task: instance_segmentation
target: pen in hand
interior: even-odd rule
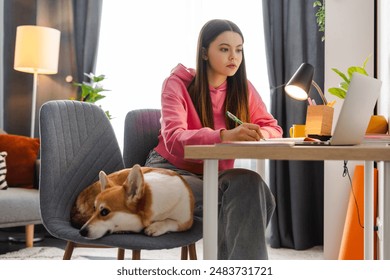
[[[230,112],[228,111],[226,111],[226,113],[227,117],[228,117],[235,122],[240,125],[244,123],[240,120],[240,119]],[[264,136],[263,138],[262,136],[261,140],[265,140]]]
[[[244,123],[243,122],[233,114],[231,112],[227,111],[226,114],[229,118],[235,122],[240,125]]]

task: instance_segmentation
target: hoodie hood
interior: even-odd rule
[[[195,69],[185,67],[184,65],[180,64],[179,63],[176,67],[171,70],[171,75],[177,76],[180,80],[181,80],[187,85],[192,81],[195,75]]]

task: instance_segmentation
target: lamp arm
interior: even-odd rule
[[[312,85],[315,87],[319,94],[322,100],[324,105],[328,105],[326,104],[328,103],[325,97],[323,92],[317,83],[313,80],[312,81]]]
[[[283,83],[285,84],[282,84],[278,86],[271,87],[271,90],[273,90],[277,89],[286,85],[288,83]]]

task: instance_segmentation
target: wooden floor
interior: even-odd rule
[[[296,260],[323,259],[323,249],[320,245],[303,251],[300,251],[282,248],[276,249],[268,247],[269,258],[272,260],[287,260],[285,259]],[[24,227],[18,228],[0,228],[0,254],[16,251],[25,248],[24,237]],[[66,245],[65,241],[54,238],[44,229],[42,225],[37,225],[36,227],[35,236],[42,239],[42,241],[34,242],[34,247],[56,247],[61,249],[65,249]],[[89,259],[107,259],[107,256],[102,256],[100,252],[96,253],[87,249],[79,253]],[[198,242],[197,247],[198,259],[202,259],[203,246],[202,242]],[[175,259],[179,256],[177,252],[171,252],[168,250],[164,253],[170,254],[167,259]],[[153,251],[150,251],[150,256],[145,253],[145,257],[152,259],[154,258]],[[115,258],[116,251],[108,256],[111,256],[114,260]],[[11,241],[15,239],[23,239],[19,242]],[[159,251],[157,259],[161,259],[160,253]]]

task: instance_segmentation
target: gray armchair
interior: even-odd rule
[[[54,237],[68,241],[63,259],[70,259],[74,248],[80,246],[98,246],[119,248],[118,259],[124,259],[124,249],[133,249],[133,259],[139,259],[141,250],[145,249],[149,250],[166,249],[185,246],[194,243],[194,236],[199,237],[199,226],[193,226],[189,231],[181,233],[170,233],[157,237],[149,237],[143,234],[135,233],[107,235],[97,240],[89,240],[80,235],[78,229],[72,227],[70,223],[70,212],[77,195],[86,187],[98,180],[98,172],[103,169],[107,174],[124,168],[122,156],[113,130],[110,123],[102,109],[95,105],[88,103],[66,100],[62,101],[49,101],[41,107],[40,116],[41,160],[40,183],[40,205],[43,224]]]
[[[39,211],[39,197],[38,190],[34,189],[16,188],[8,188],[7,190],[1,191],[0,196],[0,217],[0,228],[14,227],[19,226],[25,226],[25,241],[26,247],[33,247],[34,237],[34,228],[36,224],[41,224],[41,221]],[[41,240],[40,238],[34,240]]]
[[[161,113],[160,109],[139,109],[128,112],[125,119],[123,155],[124,163],[127,168],[137,164],[144,166],[149,153],[158,143],[158,136],[161,125],[160,123]]]
[[[158,109],[139,109],[128,112],[125,119],[124,141],[123,152],[123,156],[125,167],[131,167],[135,164],[145,165],[146,160],[149,153],[153,148],[157,146],[159,131],[161,127],[160,121],[161,115],[161,111]],[[195,219],[191,230],[186,232],[176,233],[174,234],[178,236],[177,238],[186,240],[186,242],[182,244],[182,259],[186,256],[188,251],[191,259],[196,258],[196,251],[195,242],[202,238],[202,221]],[[178,244],[170,244],[167,241],[167,246],[172,247],[179,247]],[[133,250],[133,253],[139,254],[141,253]],[[179,243],[179,240],[175,241]]]

